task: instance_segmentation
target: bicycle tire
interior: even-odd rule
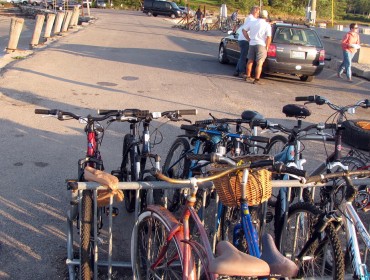
[[[298,277],[319,277],[317,279],[324,277],[332,277],[332,279],[344,279],[344,259],[339,239],[334,225],[329,223],[321,236],[320,240],[316,240],[309,249],[307,254],[297,261],[299,269]],[[313,232],[315,224],[321,212],[319,209],[310,203],[300,202],[291,206],[288,217],[287,224],[286,239],[288,241],[282,244],[282,254],[295,260]],[[296,246],[294,249],[294,240],[295,233],[298,238]],[[320,263],[320,260],[325,260]]]
[[[275,135],[270,139],[270,143],[266,146],[265,150],[265,154],[267,154],[273,156],[282,151],[288,141],[288,140],[285,136],[281,135]]]
[[[169,247],[160,266],[159,266],[151,270],[151,266],[155,260],[156,261],[161,248],[165,245],[167,237],[173,225],[176,225],[177,220],[169,213],[163,213],[163,208],[159,210],[152,210],[157,206],[152,206],[152,208],[144,211],[139,215],[138,220],[134,228],[131,240],[131,260],[134,274],[138,280],[145,279],[182,279],[183,268],[182,264],[183,254],[181,241],[183,237],[180,231],[178,235],[174,235],[168,244]],[[135,245],[135,232],[139,233],[138,234]],[[172,216],[172,221],[169,220],[168,216]],[[172,261],[177,257],[179,261]],[[178,278],[174,277],[178,274]]]
[[[80,252],[81,263],[80,272],[80,280],[90,280],[92,276],[93,249],[93,245],[91,240],[91,236],[93,219],[93,206],[92,191],[85,190],[82,194],[81,205],[82,209],[80,223],[81,221],[80,236],[81,241]]]
[[[133,148],[134,147],[130,147],[133,140],[133,136],[130,134],[126,134],[124,137],[123,150],[123,154],[126,154],[126,156],[123,160],[121,167],[122,169],[123,167],[122,174],[123,180],[126,182],[130,182],[137,181],[137,179],[135,175],[136,173],[135,156],[135,152]],[[136,191],[134,190],[125,190],[124,193],[125,207],[127,212],[131,213],[135,211]],[[127,149],[131,149],[130,150],[126,153]]]
[[[164,174],[172,178],[177,178],[181,179],[188,178],[189,171],[191,162],[184,156],[190,149],[190,145],[187,139],[181,137],[176,139],[170,148],[168,152],[162,169]],[[172,212],[176,211],[180,206],[181,189],[174,190],[168,189],[167,192],[167,208]]]

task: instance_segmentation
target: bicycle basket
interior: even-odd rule
[[[261,169],[257,170],[251,170],[249,174],[246,189],[246,196],[249,206],[257,205],[269,199],[272,193],[271,176],[271,172],[265,169]],[[220,200],[225,206],[235,207],[240,205],[242,172],[231,173],[215,180],[213,182]],[[215,174],[230,166],[226,164],[214,164],[209,172]],[[253,156],[248,158],[244,157],[242,159],[244,163],[258,160],[269,159],[269,156]]]

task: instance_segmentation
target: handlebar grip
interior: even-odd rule
[[[114,113],[119,111],[117,110],[110,110],[102,109],[98,109],[98,115],[105,115],[109,113]]]
[[[211,160],[213,156],[213,154],[196,154],[190,153],[186,155],[186,158],[190,160],[202,160],[211,161]]]
[[[274,160],[258,160],[260,161],[253,162],[250,164],[250,168],[254,168],[265,167],[272,166],[274,164]]]
[[[295,97],[295,101],[313,101],[315,100],[315,96],[298,96],[300,97]]]
[[[290,167],[287,166],[281,163],[278,163],[274,165],[273,169],[279,173],[287,173],[301,177],[307,178],[307,171],[305,170],[297,169],[297,168],[292,166]]]
[[[35,109],[35,114],[39,114],[50,115],[52,111],[48,109]]]
[[[213,124],[215,121],[212,119],[208,119],[210,120],[205,120],[197,121],[196,120],[195,125],[206,125]]]
[[[197,109],[184,109],[182,110],[178,110],[178,114],[181,115],[197,115],[198,112]]]
[[[364,108],[370,108],[370,100],[368,99],[365,100],[365,104]]]
[[[250,122],[250,127],[252,128],[256,127],[260,127],[260,128],[264,129],[268,127],[268,121],[264,119],[255,119],[257,120],[252,120],[252,122]]]
[[[252,141],[264,143],[268,143],[270,142],[270,138],[266,137],[258,136],[251,136],[249,140]]]
[[[199,128],[193,125],[184,125],[184,124],[179,127],[182,129],[188,131],[196,132],[200,129]]]
[[[325,124],[325,129],[336,129],[337,128],[337,124],[331,123],[329,124]]]

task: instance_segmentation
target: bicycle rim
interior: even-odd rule
[[[158,260],[158,256],[162,247],[166,244],[166,240],[170,230],[170,227],[168,222],[155,212],[149,211],[145,211],[138,217],[137,231],[138,235],[135,244],[133,236],[131,247],[133,251],[131,257],[135,274],[138,279],[182,279],[182,275],[183,271],[182,266],[182,262],[183,256],[180,243],[176,236],[169,241],[168,248],[163,258],[157,266],[152,269],[151,265]],[[133,252],[135,252],[136,258],[134,259]]]

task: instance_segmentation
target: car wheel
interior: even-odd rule
[[[220,63],[224,64],[228,62],[226,51],[226,50],[223,44],[221,44],[219,50],[219,54],[218,59]]]
[[[157,14],[153,14],[154,18],[155,17],[159,16]]]
[[[175,20],[176,16],[175,14],[171,14],[170,16],[173,20],[174,18]]]
[[[203,29],[204,31],[208,31],[209,29],[208,24],[204,24]]]
[[[153,15],[151,11],[148,11],[147,14],[148,16],[152,16]]]
[[[314,76],[310,76],[305,75],[301,76],[300,75],[300,80],[306,82],[311,82],[314,78]]]

